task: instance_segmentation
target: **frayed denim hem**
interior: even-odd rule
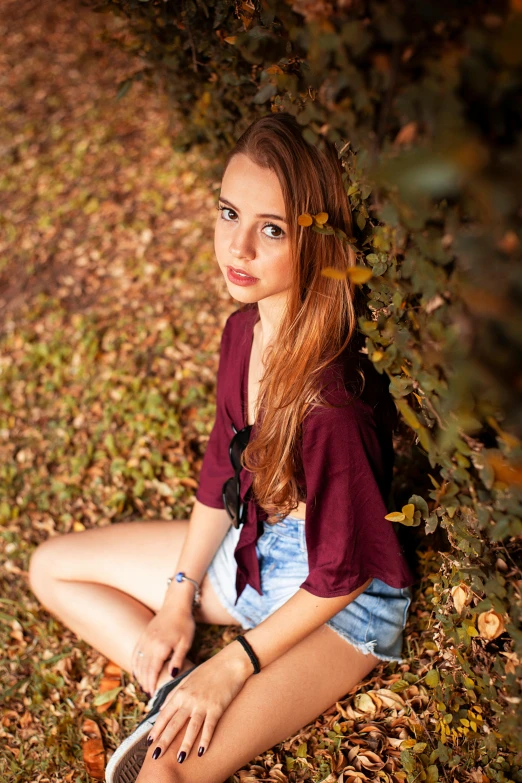
[[[381,655],[374,650],[378,640],[371,640],[365,643],[357,642],[352,638],[343,630],[339,628],[330,621],[327,621],[325,624],[337,633],[342,638],[349,643],[359,651],[366,655],[372,654],[381,660],[388,662],[393,662],[404,663],[404,659],[391,656]]]

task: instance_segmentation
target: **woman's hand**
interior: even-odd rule
[[[169,670],[171,674],[174,667],[181,671],[184,660],[192,644],[195,632],[196,624],[190,607],[168,604],[164,604],[145,629],[138,641],[132,655],[132,670],[139,684],[149,695],[153,694],[158,682],[158,677],[167,659],[172,656],[169,662]],[[144,655],[137,655],[140,650]]]
[[[253,667],[247,655],[239,643],[235,645],[231,643],[218,653],[192,670],[169,694],[160,708],[159,714],[149,736],[149,745],[154,744],[152,757],[156,759],[165,752],[187,720],[189,722],[179,749],[177,760],[181,762],[189,755],[200,729],[202,729],[201,739],[199,745],[198,756],[202,755],[209,745],[218,722],[229,705],[237,695],[253,672]]]

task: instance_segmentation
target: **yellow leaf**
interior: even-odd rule
[[[376,711],[376,706],[370,696],[366,693],[357,694],[354,701],[356,709],[363,712],[368,712],[372,713]]]
[[[234,44],[236,40],[236,36],[235,36],[224,37],[224,41],[230,44]]]
[[[93,706],[101,706],[107,703],[115,700],[122,688],[120,685],[106,692],[97,694],[94,698],[92,702]]]
[[[340,280],[346,279],[346,273],[340,270],[336,269],[332,267],[325,267],[321,272],[322,275],[329,278]]]
[[[432,669],[428,671],[425,677],[425,682],[429,687],[433,688],[438,685],[440,680],[438,671],[436,669]]]
[[[313,221],[313,219],[310,214],[306,213],[302,213],[298,218],[298,225],[306,227],[312,225]]]
[[[313,216],[315,220],[319,225],[324,225],[327,221],[329,216],[328,213],[322,212],[321,212]]]
[[[403,513],[399,512],[392,512],[383,517],[386,519],[393,522],[400,522],[404,521],[406,517]]]
[[[402,511],[405,516],[410,520],[413,520],[414,515],[415,511],[415,507],[414,504],[409,503],[402,507]]]
[[[79,521],[75,521],[72,527],[74,532],[80,532],[85,530],[86,529],[84,524],[83,523]]]
[[[372,355],[371,358],[373,362],[376,362],[380,360],[384,357],[385,353],[379,350],[375,350]]]
[[[366,267],[358,266],[349,267],[347,271],[348,276],[354,284],[363,284],[367,282],[373,275],[372,270]]]
[[[417,430],[421,425],[415,413],[404,400],[396,400],[396,404],[400,411],[407,424],[414,429]]]
[[[522,485],[522,462],[518,461],[513,465],[508,462],[502,455],[490,454],[486,456],[486,460],[493,469],[495,474],[496,479],[508,485]]]

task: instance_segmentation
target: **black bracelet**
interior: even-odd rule
[[[259,673],[261,669],[260,666],[259,661],[249,642],[248,642],[244,636],[238,635],[236,639],[243,647],[247,653],[251,661],[254,668],[254,674]]]

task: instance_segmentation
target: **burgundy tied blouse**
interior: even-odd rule
[[[323,399],[338,405],[345,403],[343,408],[310,408],[303,421],[300,447],[304,474],[297,477],[306,495],[305,534],[308,554],[309,574],[300,587],[319,597],[335,597],[350,594],[370,578],[377,578],[395,588],[413,585],[414,579],[402,552],[392,523],[384,518],[388,512],[384,500],[389,493],[394,457],[392,435],[397,415],[395,404],[389,392],[387,376],[379,374],[366,355],[354,352],[349,347],[327,369],[323,383]],[[247,425],[248,368],[253,339],[253,328],[260,315],[256,304],[233,312],[227,320],[222,334],[216,393],[216,417],[203,460],[196,498],[203,504],[213,508],[223,508],[222,485],[234,473],[229,456],[229,444],[234,433],[232,422],[238,431]],[[247,513],[234,554],[237,563],[236,602],[248,583],[262,595],[256,544],[264,529],[263,522],[268,516],[251,495],[252,473],[243,468],[240,474],[241,497],[247,504]],[[364,371],[365,385],[362,394],[355,396],[347,390],[360,380],[357,368]],[[255,423],[249,438],[255,438]]]

